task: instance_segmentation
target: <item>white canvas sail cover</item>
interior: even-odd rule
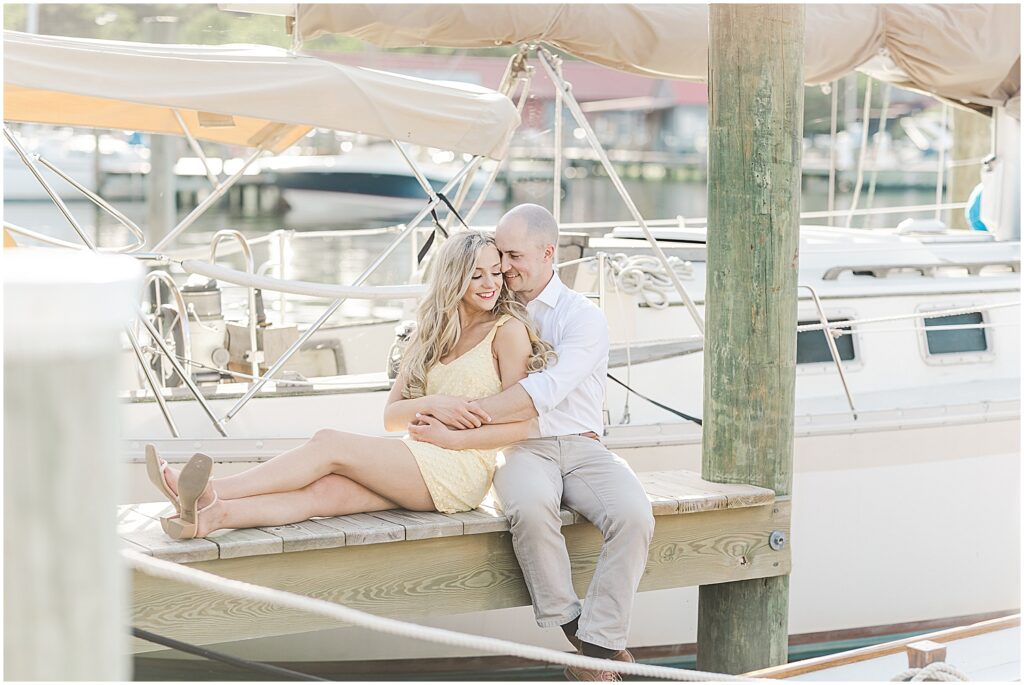
[[[708,5],[669,4],[659,5],[599,4],[419,4],[415,5],[297,4],[296,30],[304,41],[325,32],[346,34],[389,48],[427,45],[466,48],[544,42],[594,63],[649,76],[703,81],[707,78]],[[992,5],[817,5],[806,5],[805,73],[808,84],[825,83],[859,68],[895,85],[982,107],[1003,105],[1020,91],[1020,5]]]
[[[173,111],[177,110],[194,136],[205,141],[252,146],[262,145],[278,153],[315,127],[348,131],[500,159],[519,120],[515,106],[504,94],[471,84],[443,83],[334,63],[272,47],[251,45],[202,46],[149,44],[36,35],[4,31],[4,120],[14,121],[181,135],[182,131]]]

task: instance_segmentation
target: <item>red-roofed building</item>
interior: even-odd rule
[[[628,73],[583,61],[564,60],[562,73],[572,85],[572,91],[602,143],[609,148],[689,152],[705,150],[707,122],[707,84],[684,81],[659,79]],[[318,57],[351,65],[362,66],[434,80],[458,81],[497,88],[508,62],[505,57],[396,53],[369,49],[358,53],[317,53]],[[535,63],[536,68],[531,85],[532,96],[524,108],[522,128],[529,133],[533,145],[551,145],[555,89],[541,67]],[[576,124],[566,111],[564,142],[568,145],[584,143],[571,136]]]

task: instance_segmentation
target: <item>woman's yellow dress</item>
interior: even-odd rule
[[[437,510],[445,514],[471,510],[479,506],[490,488],[494,473],[497,449],[484,450],[480,449],[452,450],[406,437],[402,438],[413,454]],[[492,352],[492,342],[498,328],[511,317],[503,315],[484,339],[473,348],[448,364],[438,363],[428,370],[426,381],[426,395],[443,394],[471,400],[479,399],[496,394],[503,389]]]

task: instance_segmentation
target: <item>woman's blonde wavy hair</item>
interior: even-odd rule
[[[458,305],[468,289],[480,251],[487,245],[496,246],[494,236],[478,231],[456,232],[445,241],[432,260],[427,291],[417,309],[417,327],[402,357],[401,370],[405,380],[402,396],[408,399],[425,396],[427,371],[452,352],[461,335]],[[495,319],[507,314],[523,323],[527,329],[532,348],[527,367],[529,372],[539,371],[555,360],[556,355],[551,345],[539,338],[524,306],[516,301],[511,291],[502,282],[493,311]]]

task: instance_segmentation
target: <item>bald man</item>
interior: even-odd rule
[[[514,548],[531,596],[538,626],[560,626],[573,646],[585,655],[624,661],[634,660],[626,648],[634,595],[643,572],[654,525],[651,507],[643,488],[626,462],[602,445],[604,396],[609,343],[607,323],[602,312],[587,298],[563,285],[554,270],[559,234],[556,219],[543,207],[524,203],[502,216],[495,231],[505,282],[528,311],[542,338],[554,345],[558,361],[499,394],[476,402],[467,402],[462,412],[493,424],[538,417],[540,436],[505,449],[494,478],[494,489],[505,514],[509,517]],[[605,540],[583,604],[572,587],[570,563],[561,529],[559,512],[562,502],[583,515],[601,531]],[[566,676],[574,680],[618,680],[613,672],[567,668]]]

